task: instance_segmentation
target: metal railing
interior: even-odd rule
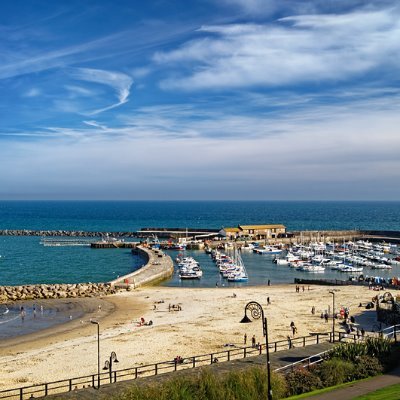
[[[105,372],[104,373],[88,375],[61,380],[0,391],[0,399],[17,399],[21,400],[46,396],[52,394],[61,393],[89,387],[96,387],[99,381],[100,385],[122,381],[137,379],[143,377],[154,376],[159,374],[198,367],[213,364],[217,362],[224,362],[263,354],[266,348],[266,344],[260,344],[255,346],[235,347],[222,351],[218,352],[188,357],[152,364]],[[282,340],[269,343],[269,351],[276,352],[289,349],[295,347],[302,347],[319,343],[332,341],[332,332],[327,333],[318,333],[307,336],[292,338],[290,340]]]
[[[88,387],[95,387],[99,382],[101,385],[156,375],[213,364],[217,362],[225,362],[263,354],[266,348],[265,343],[254,346],[234,347],[223,351],[171,360],[158,363],[111,371],[61,380],[0,391],[0,399],[17,399],[21,400],[76,390]],[[269,352],[275,352],[327,342],[354,342],[361,341],[369,337],[383,336],[392,339],[397,343],[397,334],[400,330],[400,324],[385,329],[375,335],[363,335],[350,333],[338,332],[333,336],[332,332],[320,333],[277,341],[269,343]],[[326,352],[322,352],[276,370],[279,371],[300,365],[307,366],[323,361],[322,357]]]
[[[308,368],[311,366],[321,362],[325,360],[327,355],[332,350],[327,350],[323,352],[321,352],[316,354],[295,362],[281,367],[274,370],[274,372],[286,373],[290,371],[293,371],[294,369],[299,367]]]

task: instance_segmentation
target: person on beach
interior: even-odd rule
[[[252,337],[252,347],[254,348],[256,345],[256,339],[254,334]]]
[[[245,332],[244,337],[244,345],[248,344],[247,343],[247,335]]]
[[[311,310],[312,315],[315,315],[315,306],[313,306]]]
[[[269,278],[268,281],[267,285],[270,286],[271,283]]]

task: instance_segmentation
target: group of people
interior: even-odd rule
[[[181,311],[182,309],[182,308],[179,304],[175,305],[176,304],[169,304],[168,309],[169,313],[171,311]]]

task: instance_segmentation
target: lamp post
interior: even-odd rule
[[[109,375],[110,383],[112,383],[112,368],[113,362],[116,363],[120,362],[118,361],[116,353],[113,351],[110,356],[109,358],[110,359],[105,361],[105,366],[104,364],[103,370],[109,370]]]
[[[272,400],[271,376],[270,365],[269,353],[268,330],[267,323],[267,319],[264,314],[262,306],[256,302],[252,301],[247,303],[245,307],[245,314],[243,318],[240,322],[243,323],[249,323],[253,321],[247,316],[247,311],[249,311],[252,318],[255,319],[259,319],[261,318],[263,326],[263,336],[265,337],[266,341],[267,368],[267,372],[268,376],[267,380],[268,388],[268,392],[267,399]]]
[[[332,294],[333,305],[332,316],[332,341],[334,344],[335,340],[335,293],[332,291],[328,292],[331,294]]]
[[[91,320],[90,321],[91,323],[97,325],[97,344],[98,362],[98,387],[96,388],[100,388],[100,333],[99,324],[97,321]]]

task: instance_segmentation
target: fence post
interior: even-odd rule
[[[227,353],[227,361],[230,361],[230,350],[228,350]]]
[[[275,342],[274,351],[277,352],[277,342]]]
[[[214,363],[213,362],[213,355],[211,352],[210,357],[210,364]]]
[[[193,368],[195,368],[196,364],[195,357],[193,357]]]
[[[317,332],[316,338],[316,340],[317,338],[316,343],[319,344],[319,335]]]
[[[23,388],[20,388],[20,400],[23,400]]]
[[[96,376],[92,375],[92,385],[94,388],[95,384],[95,377]]]
[[[246,350],[247,350],[245,346],[244,348],[244,358],[246,358]]]
[[[72,379],[69,379],[69,391],[72,391]],[[94,383],[93,380],[92,383]]]
[[[135,379],[139,378],[138,377],[138,369],[136,366],[135,371]],[[175,371],[176,369],[176,361],[175,363]]]
[[[155,364],[155,374],[157,377],[158,371],[158,364]]]
[[[48,385],[49,384],[45,383],[45,396],[49,395],[48,394]]]
[[[307,346],[306,345],[306,338],[304,335],[303,340],[303,347]]]

